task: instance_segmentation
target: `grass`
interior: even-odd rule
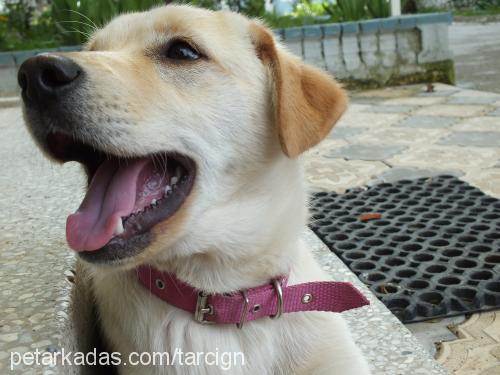
[[[272,13],[266,13],[262,18],[266,23],[270,27],[275,28],[279,28],[296,27],[309,25],[329,23],[336,22],[331,17],[317,18],[310,16],[295,17],[290,15],[286,16],[278,16]]]
[[[466,8],[453,11],[453,14],[457,16],[463,16],[468,17],[477,16],[481,16],[500,15],[500,6],[492,6],[484,9],[480,9]]]
[[[59,47],[64,44],[62,38],[52,35],[37,35],[37,34],[26,37],[21,37],[12,33],[7,33],[4,38],[0,39],[0,52],[9,51],[27,50],[42,49],[47,49]]]
[[[418,10],[418,14],[423,13],[435,13],[444,12],[447,10],[445,9],[437,7],[429,6],[427,7],[419,7]]]
[[[46,49],[58,47],[63,45],[63,37],[53,30],[48,30],[44,28],[38,28],[36,27],[23,33],[8,28],[7,24],[0,21],[0,52],[5,51],[27,50],[38,49]]]

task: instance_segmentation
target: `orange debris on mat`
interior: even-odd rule
[[[359,220],[364,221],[364,222],[367,221],[379,219],[383,218],[381,213],[363,213],[359,216]]]

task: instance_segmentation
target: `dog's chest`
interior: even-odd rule
[[[121,352],[122,358],[126,358],[132,353],[146,353],[145,358],[154,353],[163,353],[163,366],[154,366],[147,370],[143,367],[121,366],[120,373],[129,374],[220,374],[224,367],[230,366],[230,374],[259,374],[274,373],[271,369],[281,362],[287,362],[288,353],[282,352],[277,341],[279,337],[278,326],[275,321],[263,320],[249,324],[241,330],[232,325],[202,325],[194,321],[192,314],[174,308],[160,300],[139,284],[135,278],[128,275],[101,276],[93,281],[102,328],[111,351]]]

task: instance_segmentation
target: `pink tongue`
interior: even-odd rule
[[[118,222],[121,218],[129,215],[133,212],[136,200],[138,185],[140,185],[139,176],[150,160],[146,159],[137,159],[121,165],[117,161],[107,160],[97,170],[92,180],[87,193],[77,212],[67,217],[66,230],[67,243],[74,251],[92,251],[100,248],[110,241],[114,234]]]

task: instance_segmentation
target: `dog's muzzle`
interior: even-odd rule
[[[24,102],[27,107],[35,107],[42,108],[56,104],[59,100],[77,87],[82,80],[83,70],[80,66],[70,59],[61,55],[45,54],[30,58],[23,63],[20,68],[18,74],[18,82],[21,88],[21,94]]]
[[[26,60],[19,69],[18,79],[22,92],[26,125],[40,147],[51,158],[62,163],[75,161],[83,165],[88,177],[89,184],[86,195],[76,212],[68,216],[66,223],[66,236],[69,246],[78,253],[81,258],[91,263],[110,264],[122,263],[146,250],[154,239],[153,227],[171,219],[183,205],[190,193],[194,183],[196,172],[196,163],[189,157],[178,150],[166,150],[148,154],[132,154],[128,152],[126,141],[117,146],[117,135],[126,134],[127,130],[110,120],[103,124],[98,120],[104,116],[111,118],[114,114],[103,111],[96,113],[95,108],[105,105],[96,88],[90,87],[84,69],[68,57],[57,54],[44,54]]]

